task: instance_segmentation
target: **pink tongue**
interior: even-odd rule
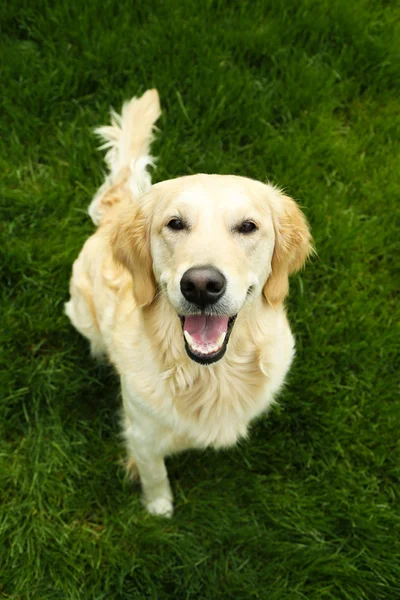
[[[210,344],[215,343],[222,333],[227,332],[229,317],[223,316],[222,317],[201,315],[199,316],[186,316],[184,322],[184,330],[188,332],[198,344]]]

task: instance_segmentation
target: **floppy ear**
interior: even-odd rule
[[[313,250],[311,243],[311,237],[308,224],[304,215],[294,200],[279,193],[278,203],[274,203],[271,207],[275,233],[275,245],[272,260],[272,271],[264,287],[263,292],[266,299],[272,307],[276,307],[282,303],[289,291],[289,276],[303,266],[307,258]]]
[[[133,280],[133,294],[138,307],[142,307],[151,303],[154,298],[156,290],[156,285],[152,267],[152,262],[150,250],[148,224],[141,207],[135,206],[130,208],[122,214],[119,221],[112,231],[111,236],[111,244],[113,253],[115,260],[125,266],[131,273]]]

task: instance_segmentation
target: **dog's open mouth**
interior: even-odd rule
[[[203,315],[196,315],[180,316],[185,340],[185,348],[187,353],[191,359],[201,364],[210,364],[218,361],[224,356],[231,331],[236,317]]]

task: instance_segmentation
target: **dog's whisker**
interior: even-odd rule
[[[160,297],[168,297],[168,293],[166,289],[162,288],[159,288],[159,290],[154,297],[154,299],[156,299]]]

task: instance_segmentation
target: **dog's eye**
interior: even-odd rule
[[[167,227],[172,230],[177,231],[179,231],[187,228],[185,224],[181,219],[177,218],[173,218],[167,223]]]
[[[237,227],[237,231],[242,234],[249,234],[257,230],[257,227],[255,223],[251,221],[244,221],[241,225]]]

